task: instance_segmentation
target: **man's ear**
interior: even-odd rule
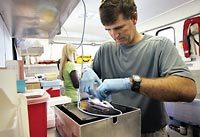
[[[133,15],[132,19],[134,24],[135,26],[137,22],[137,12],[134,12]]]
[[[134,19],[134,25],[136,25],[137,21],[138,20]]]
[[[137,22],[137,19],[133,18],[132,17],[132,21],[135,26]]]

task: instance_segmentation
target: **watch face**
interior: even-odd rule
[[[131,90],[139,93],[140,91],[139,92],[141,80],[140,76],[136,75],[134,75],[132,76],[133,82],[133,84],[131,89],[133,89]]]
[[[141,81],[141,78],[137,75],[134,76],[134,81],[139,82]]]

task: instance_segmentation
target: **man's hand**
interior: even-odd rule
[[[118,79],[105,79],[101,85],[97,88],[96,93],[96,97],[100,99],[101,100],[105,100],[110,94],[119,92],[125,90],[131,90],[131,85],[132,85],[129,79],[130,78],[120,78]]]
[[[94,93],[97,87],[102,83],[101,81],[94,71],[90,68],[86,68],[83,73],[82,77],[80,81],[80,91],[88,93],[90,95],[94,95],[95,97],[95,93]]]

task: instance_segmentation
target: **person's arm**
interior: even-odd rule
[[[196,86],[194,81],[188,78],[177,76],[167,76],[169,77],[155,78],[142,78],[142,81],[140,87],[140,93],[144,95],[157,100],[166,101],[184,101],[188,102],[193,101],[194,97],[195,98],[197,91]]]
[[[139,93],[154,99],[162,101],[183,101],[188,102],[193,101],[196,95],[197,89],[194,81],[188,78],[183,77],[179,76],[167,76],[169,77],[153,78],[142,78],[140,85]],[[107,79],[105,79],[101,85],[97,88],[96,96],[101,100],[105,100],[110,94],[121,92],[125,92],[128,90],[133,90],[132,86],[134,85],[134,81],[131,76],[130,78]],[[137,91],[132,91],[135,92],[139,92]]]
[[[74,70],[72,72],[71,70],[70,76],[72,83],[74,87],[75,88],[79,88],[79,81],[78,77],[77,72],[78,71]]]

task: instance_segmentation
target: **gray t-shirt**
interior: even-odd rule
[[[176,75],[191,78],[192,80],[192,75],[191,73],[179,55],[177,50],[173,44],[170,40],[164,37],[153,36],[145,35],[143,39],[137,43],[130,46],[118,45],[114,42],[108,42],[102,45],[96,54],[93,63],[93,68],[99,77],[103,79],[118,78],[123,78],[132,76],[134,74],[140,75],[141,77],[152,78],[159,77],[163,77],[171,75]],[[141,109],[142,129],[142,133],[147,133],[156,131],[163,127],[167,124],[167,115],[165,110],[164,103],[150,98],[141,94],[135,93],[132,91],[123,91],[116,94],[112,94],[112,102],[125,105],[130,106],[136,107]]]

